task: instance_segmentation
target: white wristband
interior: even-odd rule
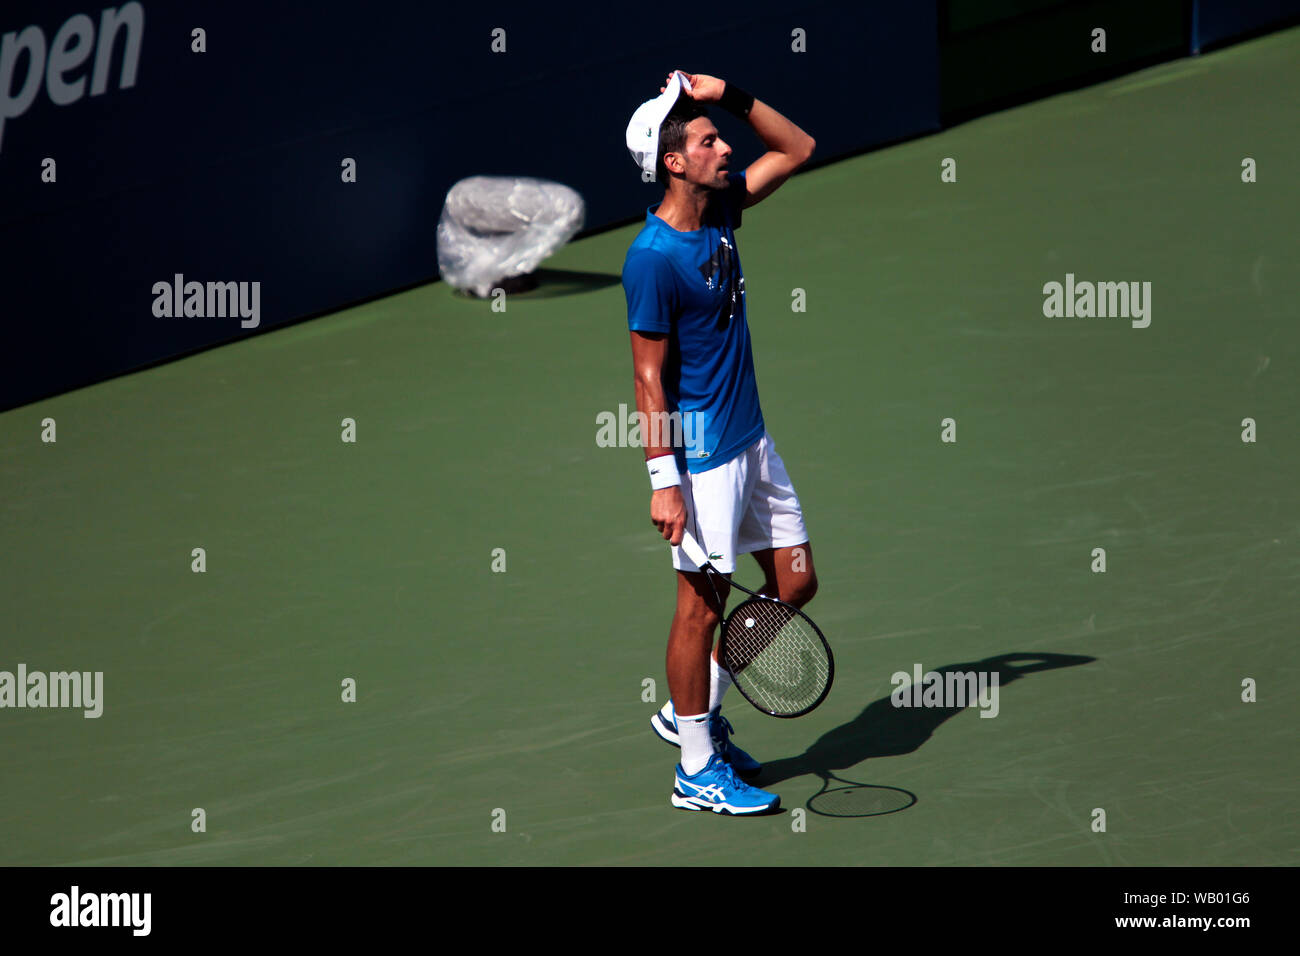
[[[681,485],[681,480],[674,454],[669,454],[650,459],[646,462],[650,477],[652,488],[654,490]]]

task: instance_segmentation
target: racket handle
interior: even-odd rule
[[[699,569],[703,570],[705,566],[709,564],[709,559],[703,550],[688,531],[684,531],[682,540],[680,546],[686,555]]]

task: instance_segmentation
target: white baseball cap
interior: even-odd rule
[[[626,131],[626,142],[633,159],[642,170],[650,174],[650,181],[655,181],[658,155],[660,126],[676,102],[683,87],[690,92],[692,88],[686,75],[675,70],[664,92],[657,97],[641,104],[633,114]]]

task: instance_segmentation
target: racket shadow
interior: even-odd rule
[[[905,810],[917,801],[916,795],[899,788],[856,783],[837,777],[834,771],[847,770],[868,759],[912,753],[927,741],[941,724],[967,707],[894,707],[890,695],[869,703],[857,717],[825,733],[801,754],[766,762],[756,784],[765,787],[800,776],[814,775],[822,779],[822,788],[808,803],[809,811],[829,816],[872,816]],[[1095,662],[1095,657],[1080,655],[1011,652],[974,662],[952,664],[930,669],[946,676],[950,672],[984,671],[998,674],[998,691],[1032,673]],[[831,788],[832,779],[849,786]]]

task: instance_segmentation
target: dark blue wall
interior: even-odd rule
[[[794,11],[782,0],[694,7],[691,19],[650,16],[644,4],[432,4],[410,0],[365,6],[326,1],[306,6],[231,0],[179,4],[142,0],[144,30],[135,86],[119,90],[120,48],[105,93],[56,107],[43,87],[26,114],[6,120],[0,142],[0,323],[3,327],[0,407],[10,407],[192,350],[244,336],[437,276],[435,228],[445,193],[456,180],[471,174],[529,175],[563,181],[586,197],[588,229],[637,217],[663,191],[643,182],[622,141],[627,119],[673,67],[720,76],[748,88],[817,138],[819,160],[938,127],[935,15],[931,4],[824,3]],[[155,318],[151,287],[179,273],[200,281],[261,281],[261,328],[242,330],[237,318]],[[105,0],[26,0],[0,8],[0,35],[39,25],[48,47],[67,18],[85,12],[98,27]],[[762,153],[758,139],[727,115],[717,121],[744,163]],[[58,183],[40,183],[40,162],[47,155],[57,161]],[[344,156],[358,160],[358,183],[339,181]],[[807,30],[809,53],[790,52],[790,31]],[[192,28],[207,30],[207,53],[190,52]],[[492,30],[506,29],[506,53],[491,52]],[[20,57],[11,89],[20,90],[28,59]],[[94,54],[66,79],[92,74]]]
[[[939,0],[939,18],[941,77],[941,119],[945,127],[981,114],[1128,73],[1188,53],[1190,0],[943,0]],[[1101,56],[1092,51],[1092,30],[1100,26],[1106,29],[1107,51]]]
[[[1193,21],[1192,52],[1198,52],[1204,48],[1223,44],[1300,18],[1300,0],[1194,0],[1195,6]]]
[[[367,7],[327,0],[308,5],[248,0],[139,1],[143,30],[135,84],[119,90],[124,43],[114,48],[105,92],[60,107],[51,101],[45,75],[28,110],[4,120],[0,145],[0,408],[6,408],[437,277],[434,230],[447,189],[473,173],[551,178],[576,188],[588,202],[587,229],[638,219],[662,188],[642,181],[622,142],[632,109],[654,94],[670,67],[717,75],[751,90],[817,138],[818,162],[939,128],[941,71],[963,96],[973,95],[955,54],[940,67],[940,36],[1001,35],[998,23],[955,16],[953,3],[832,1],[795,7],[784,0],[689,6],[690,18],[637,3],[443,4],[398,0]],[[152,287],[178,273],[191,280],[261,282],[261,326],[243,330],[238,318],[155,318]],[[1192,47],[1247,34],[1300,15],[1300,0],[1192,0]],[[120,0],[7,0],[0,8],[0,37],[10,44],[30,24],[39,27],[48,52],[60,27],[76,14],[89,14],[99,41],[101,11],[127,8]],[[713,109],[715,121],[745,164],[764,149],[746,125]],[[0,65],[0,114],[22,88],[31,59],[25,54]],[[1041,17],[1073,2],[1015,2]],[[97,54],[93,51],[65,80],[91,79]],[[976,79],[990,76],[986,43],[969,68]],[[358,161],[358,183],[339,181],[343,157]],[[44,157],[57,160],[58,184],[39,181]],[[207,53],[191,53],[191,30],[206,29]],[[807,53],[791,52],[791,31],[806,31]],[[505,29],[506,53],[491,51],[495,28]]]

